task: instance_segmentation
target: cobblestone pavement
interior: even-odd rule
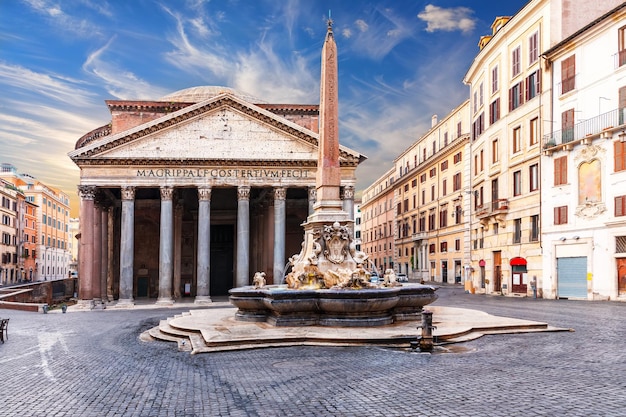
[[[459,287],[442,287],[436,304],[478,309],[494,314],[547,322],[551,325],[576,329],[571,332],[486,336],[471,342],[452,346],[451,352],[430,354],[370,347],[295,347],[193,355],[177,351],[174,345],[166,342],[140,342],[137,335],[177,311],[170,309],[101,311],[41,314],[0,310],[0,317],[10,317],[8,341],[0,347],[0,416],[373,416],[626,416],[626,303],[548,300],[465,294]]]

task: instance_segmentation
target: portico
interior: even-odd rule
[[[70,156],[81,169],[81,230],[79,271],[81,303],[91,307],[114,301],[117,306],[132,306],[136,298],[154,299],[159,304],[167,305],[182,297],[191,297],[197,303],[211,303],[211,297],[226,295],[230,288],[249,284],[255,271],[264,271],[269,284],[282,282],[288,257],[300,252],[304,224],[315,203],[318,133],[306,127],[316,127],[317,106],[254,105],[231,91],[199,99],[195,88],[197,103],[189,103],[189,95],[173,95],[155,102],[107,102],[113,115],[112,123],[89,133],[79,140]],[[355,168],[365,157],[341,146],[342,195],[344,207],[353,207]]]

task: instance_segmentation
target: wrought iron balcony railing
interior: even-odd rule
[[[599,134],[605,130],[614,128],[623,125],[626,121],[626,108],[619,108],[581,122],[576,124],[572,127],[557,131],[544,135],[543,140],[543,147],[545,150],[572,142],[584,139],[591,136]]]

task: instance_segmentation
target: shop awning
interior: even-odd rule
[[[527,265],[527,261],[524,258],[520,257],[515,257],[510,260],[510,265],[513,266],[525,266]]]

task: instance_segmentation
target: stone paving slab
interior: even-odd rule
[[[174,338],[188,338],[193,346],[192,353],[197,353],[256,348],[301,345],[326,345],[339,346],[362,345],[408,346],[410,341],[415,340],[420,333],[416,326],[422,323],[414,321],[404,321],[385,326],[367,327],[293,326],[273,326],[264,322],[244,322],[235,320],[236,308],[224,306],[217,308],[192,310],[188,313],[167,319],[167,325],[159,325],[159,333],[153,329],[148,334],[153,338],[170,341]],[[475,310],[460,308],[436,306],[429,306],[428,310],[433,312],[433,324],[436,328],[433,333],[436,343],[455,343],[469,341],[487,334],[515,333],[569,330],[552,327],[543,322],[496,316]],[[186,343],[179,342],[179,347],[184,346],[188,350]],[[202,336],[204,344],[200,343],[198,335]],[[143,340],[149,340],[148,335],[144,335]]]

